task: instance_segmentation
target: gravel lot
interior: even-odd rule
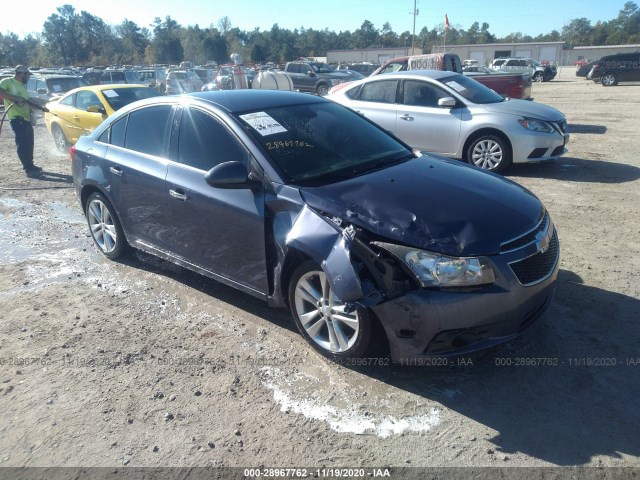
[[[7,122],[0,137],[0,409],[0,466],[263,466],[405,467],[409,466],[474,467],[571,466],[640,467],[640,347],[640,154],[640,83],[608,88],[577,78],[569,66],[553,82],[533,85],[534,100],[554,106],[566,114],[572,133],[567,156],[547,164],[515,165],[506,175],[533,191],[545,203],[556,224],[561,239],[561,266],[554,303],[540,322],[522,338],[483,355],[451,362],[445,367],[382,367],[352,368],[329,363],[315,353],[298,334],[287,312],[269,309],[262,302],[207,279],[144,254],[134,254],[120,264],[106,260],[94,249],[70,183],[70,160],[56,151],[43,123],[36,127],[36,162],[49,173],[41,180],[24,178],[15,152],[13,134]]]

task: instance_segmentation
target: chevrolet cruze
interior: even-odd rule
[[[372,355],[376,351],[389,352],[394,361],[432,355],[454,355],[482,349],[513,339],[540,317],[551,301],[558,269],[559,245],[556,230],[548,212],[531,192],[511,181],[459,162],[420,153],[353,111],[326,99],[296,92],[239,90],[154,98],[135,102],[121,109],[72,147],[72,168],[75,187],[97,249],[112,259],[135,247],[251,294],[276,307],[288,307],[300,332],[315,349],[334,360]]]
[[[496,172],[503,171],[514,162],[536,162],[553,159],[564,154],[569,137],[566,119],[560,111],[546,105],[531,101],[506,98],[469,77],[454,72],[427,70],[391,73],[369,77],[329,94],[328,98],[351,108],[375,122],[414,148],[466,161],[480,168]]]

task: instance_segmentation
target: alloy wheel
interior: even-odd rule
[[[357,311],[346,313],[344,304],[337,302],[324,272],[320,271],[310,271],[300,277],[296,285],[294,294],[295,308],[300,322],[309,337],[321,348],[332,353],[340,353],[349,350],[356,343],[360,330],[360,324]]]
[[[89,223],[91,234],[96,243],[103,253],[110,253],[114,251],[117,245],[118,239],[115,223],[108,208],[103,202],[98,199],[94,199],[90,203],[87,209]]]
[[[494,170],[499,166],[503,159],[504,154],[502,146],[496,141],[489,139],[483,139],[475,144],[472,153],[472,160],[475,165],[486,170]]]

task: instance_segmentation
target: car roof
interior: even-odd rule
[[[441,70],[410,70],[404,71],[390,73],[386,73],[380,76],[368,77],[365,80],[371,81],[375,79],[380,79],[394,77],[412,77],[429,78],[438,80],[442,78],[449,77],[455,75],[462,75],[456,72]]]
[[[184,96],[197,98],[208,102],[226,110],[231,113],[253,110],[253,111],[277,107],[302,104],[307,103],[314,103],[329,102],[323,98],[304,93],[275,90],[258,90],[245,89],[241,90],[230,90],[199,92],[186,95]]]

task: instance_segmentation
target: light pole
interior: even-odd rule
[[[415,50],[415,39],[416,21],[416,17],[419,13],[417,9],[417,0],[414,0],[413,17],[413,31],[412,38],[411,55],[413,55]]]

